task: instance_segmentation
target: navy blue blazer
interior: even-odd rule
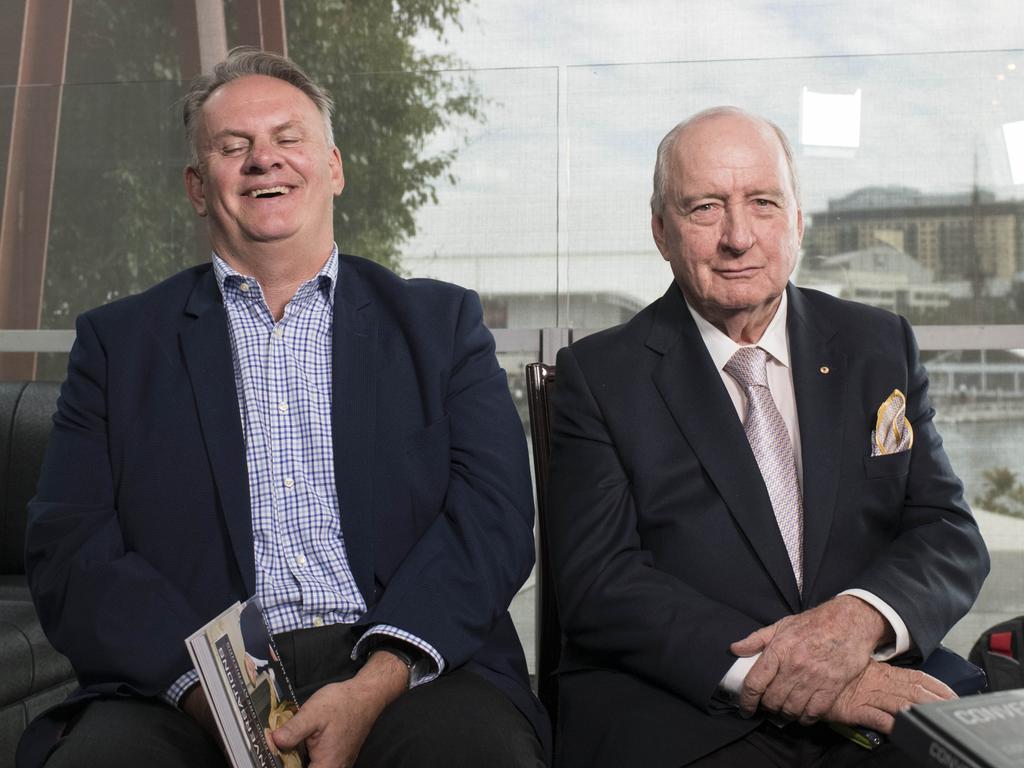
[[[36,765],[77,703],[95,695],[156,696],[191,667],[183,639],[230,604],[255,593],[255,571],[245,454],[225,311],[210,264],[187,270],[144,292],[81,315],[37,492],[28,512],[26,569],[41,623],[52,644],[70,659],[82,687],[63,705],[31,725],[22,741],[19,765]],[[465,666],[498,686],[532,722],[543,743],[549,744],[547,717],[530,691],[525,657],[506,607],[531,570],[534,554],[532,490],[524,434],[475,293],[433,280],[403,279],[367,260],[341,255],[335,295],[333,342],[333,411],[334,459],[343,531],[352,573],[369,609],[360,625],[392,624],[426,640],[444,656],[449,669]]]
[[[766,490],[741,423],[678,287],[673,284],[665,295],[624,325],[578,341],[558,355],[558,383],[554,395],[547,523],[562,627],[567,638],[560,668],[559,748],[562,766],[679,766],[743,736],[760,721],[717,710],[712,695],[734,659],[728,645],[761,627],[822,602],[848,588],[861,587],[881,597],[904,619],[919,654],[927,655],[971,605],[990,566],[987,552],[934,426],[925,373],[910,326],[895,314],[790,286],[787,329],[802,448],[804,513],[804,590],[799,592]],[[914,429],[913,449],[899,454],[871,457],[870,438],[879,405],[898,387],[907,397],[907,416]]]

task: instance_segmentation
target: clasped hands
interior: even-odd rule
[[[730,645],[731,652],[740,657],[762,654],[748,672],[740,693],[739,708],[748,717],[760,708],[807,726],[821,720],[867,727],[885,733],[891,732],[896,713],[908,705],[955,698],[954,692],[942,682],[922,672],[872,660],[872,655],[890,629],[876,609],[855,596],[841,595],[804,613],[786,617]]]

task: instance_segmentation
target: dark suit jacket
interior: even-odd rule
[[[233,602],[255,593],[255,572],[246,463],[225,311],[210,265],[192,268],[140,294],[81,315],[36,497],[28,509],[27,573],[43,627],[54,646],[70,658],[82,687],[71,702],[30,727],[22,742],[22,765],[33,765],[78,700],[101,694],[155,696],[191,667],[183,639]],[[498,686],[529,717],[544,742],[550,741],[545,714],[530,692],[526,663],[506,607],[530,571],[534,554],[532,494],[524,435],[475,293],[431,280],[404,280],[371,262],[341,255],[335,298],[333,341],[333,414],[334,458],[343,533],[353,575],[369,609],[361,625],[384,623],[400,627],[432,644],[452,669],[465,665]]]
[[[752,631],[831,598],[844,589],[860,586],[885,600],[905,621],[917,650],[926,655],[970,607],[988,570],[988,555],[933,424],[926,377],[909,324],[893,314],[789,286],[788,330],[803,456],[805,569],[803,596],[798,591],[766,489],[732,403],[676,285],[625,325],[582,339],[560,353],[553,405],[548,528],[559,608],[567,640],[560,668],[559,750],[567,766],[679,766],[742,736],[758,724],[717,708],[711,696],[734,660],[727,647]],[[916,432],[912,452],[871,458],[869,440],[878,407],[896,387],[908,395],[907,416]]]

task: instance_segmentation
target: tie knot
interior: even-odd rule
[[[723,368],[745,391],[756,386],[767,386],[767,374],[766,367],[768,355],[762,348],[753,346],[739,348]]]

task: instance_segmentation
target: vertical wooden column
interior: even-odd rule
[[[227,39],[223,0],[176,0],[173,4],[173,21],[175,25],[181,80],[186,84],[202,73],[209,73],[215,64],[227,56]],[[194,255],[197,263],[209,257],[210,245],[205,225],[194,227]],[[178,125],[182,132],[182,145],[184,148],[184,128],[179,120]],[[182,167],[185,162],[183,153]],[[181,114],[179,109],[176,114]]]
[[[223,0],[177,0],[173,5],[174,22],[176,26],[181,80],[187,82],[202,73],[209,73],[215,64],[224,59],[227,53],[227,39]]]
[[[284,0],[248,0],[241,7],[238,16],[239,44],[248,45],[287,56],[287,40],[284,7]]]
[[[26,0],[11,126],[0,232],[0,329],[36,329],[40,321],[55,167],[57,155],[62,92],[67,56],[72,0]],[[0,354],[0,380],[31,379],[35,376],[36,357],[34,353]]]

